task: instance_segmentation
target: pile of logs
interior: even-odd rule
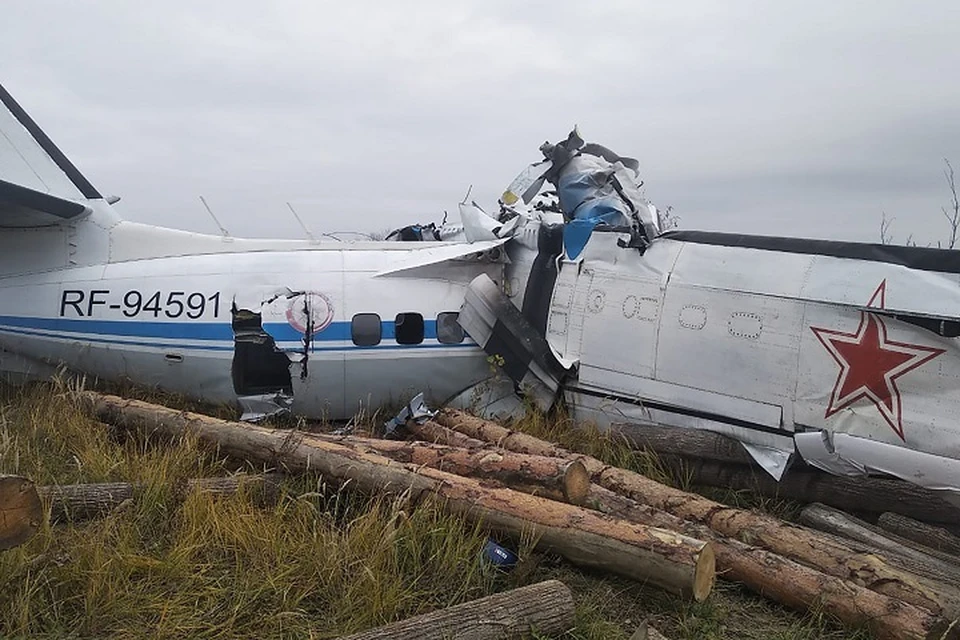
[[[434,420],[406,425],[416,441],[393,441],[277,430],[182,412],[143,402],[88,392],[84,397],[100,419],[115,426],[176,438],[190,434],[222,454],[265,465],[287,474],[313,471],[366,492],[402,494],[413,503],[432,496],[446,509],[482,523],[487,528],[516,536],[533,531],[540,548],[559,554],[578,566],[624,575],[698,602],[708,597],[717,574],[796,610],[821,610],[851,626],[866,626],[879,638],[960,638],[960,560],[955,559],[960,541],[942,528],[922,534],[924,541],[934,540],[937,548],[929,550],[916,543],[917,529],[899,515],[883,514],[877,526],[852,522],[874,536],[857,537],[835,528],[824,531],[816,516],[836,514],[816,505],[803,519],[815,528],[788,523],[770,515],[734,508],[659,483],[649,478],[455,410],[442,410]],[[135,486],[103,492],[102,501],[78,500],[79,489],[40,490],[54,513],[96,513],[134,495]],[[896,542],[883,545],[875,536]]]

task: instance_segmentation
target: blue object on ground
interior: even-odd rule
[[[483,557],[492,564],[497,567],[506,570],[512,569],[518,561],[518,557],[516,553],[499,545],[493,539],[488,538],[483,550]]]

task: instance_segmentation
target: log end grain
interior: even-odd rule
[[[714,586],[716,578],[716,559],[712,543],[706,543],[701,550],[697,559],[694,572],[694,578],[691,596],[695,601],[700,602],[704,601],[711,592]]]
[[[567,465],[564,471],[563,486],[563,494],[568,503],[580,506],[583,505],[589,493],[592,484],[590,476],[585,467],[580,461],[574,461]]]
[[[33,482],[21,476],[0,476],[0,550],[16,547],[24,543],[36,534],[43,522],[43,506],[37,490]]]

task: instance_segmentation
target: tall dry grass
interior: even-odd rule
[[[17,390],[3,389],[0,423],[0,472],[23,474],[41,484],[119,481],[142,483],[144,489],[128,507],[96,521],[44,528],[28,545],[0,554],[0,637],[76,635],[94,637],[307,637],[328,638],[491,593],[506,581],[479,560],[486,536],[479,528],[428,504],[406,511],[402,500],[342,492],[324,485],[321,478],[306,476],[284,482],[278,502],[266,505],[250,492],[223,499],[200,493],[183,494],[179,489],[187,478],[227,474],[230,467],[187,439],[166,443],[114,432],[85,414],[66,387],[40,385]]]
[[[98,520],[45,527],[23,547],[0,553],[0,638],[72,637],[121,638],[331,638],[542,579],[559,578],[572,587],[577,605],[576,625],[566,640],[626,639],[642,618],[649,616],[675,639],[767,638],[785,640],[868,637],[849,633],[820,615],[798,616],[730,585],[722,585],[707,603],[691,604],[636,582],[574,569],[554,556],[532,552],[532,539],[506,541],[521,553],[521,563],[511,574],[498,573],[479,559],[487,535],[480,527],[444,513],[439,503],[427,503],[411,508],[401,499],[364,495],[326,485],[321,477],[306,476],[284,480],[278,499],[268,502],[251,490],[226,498],[181,491],[187,478],[228,474],[238,469],[238,463],[216,457],[189,438],[165,442],[114,430],[93,419],[75,399],[74,386],[65,379],[19,388],[0,388],[0,473],[19,473],[41,484],[118,481],[138,482],[144,488],[133,502]],[[589,428],[577,430],[563,414],[548,416],[532,412],[514,426],[572,448],[667,481],[678,482],[649,454],[639,455],[617,438]],[[199,408],[181,397],[164,399],[182,408]],[[157,399],[157,395],[141,390],[126,391],[144,399]],[[231,408],[213,408],[221,417],[230,417]]]

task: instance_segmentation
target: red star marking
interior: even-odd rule
[[[888,340],[886,326],[882,317],[862,310],[859,326],[855,333],[845,333],[829,329],[810,327],[816,336],[840,367],[825,415],[826,419],[864,398],[875,405],[884,419],[901,439],[905,441],[902,423],[901,394],[897,385],[897,379],[943,353],[943,349]],[[871,297],[868,307],[873,307],[879,302],[879,309],[885,308],[885,280]]]

